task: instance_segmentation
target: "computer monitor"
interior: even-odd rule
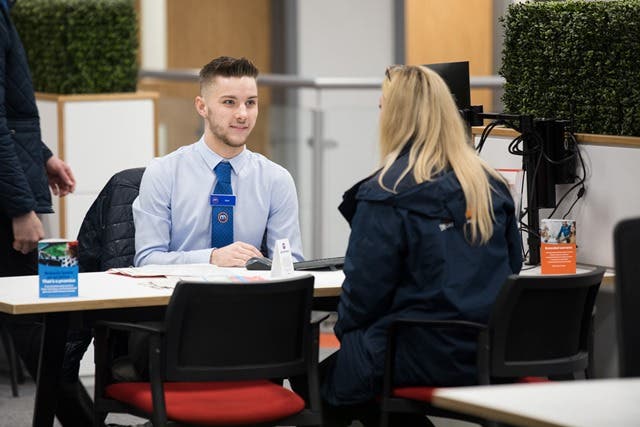
[[[423,65],[438,73],[448,86],[460,110],[466,109],[471,106],[470,91],[469,62],[467,61],[463,61],[459,62],[439,63]]]

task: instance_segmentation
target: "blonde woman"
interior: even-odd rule
[[[334,426],[358,417],[365,425],[376,424],[375,405],[367,405],[380,393],[387,331],[390,322],[397,318],[452,319],[485,322],[498,291],[508,275],[519,272],[522,263],[520,242],[512,197],[500,175],[480,159],[471,145],[459,113],[447,86],[436,73],[422,66],[393,66],[387,70],[380,101],[380,144],[382,168],[376,173],[346,192],[340,209],[352,227],[344,267],[345,279],[342,288],[335,331],[342,348],[324,363],[323,397],[327,406],[327,420]],[[399,342],[395,377],[400,384],[431,384],[435,386],[474,384],[475,378],[475,338],[443,330],[435,333],[415,333]],[[395,419],[395,425],[430,425],[425,417]]]

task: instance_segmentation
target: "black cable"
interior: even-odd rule
[[[568,132],[568,137],[571,138],[575,152],[574,156],[577,155],[581,165],[582,176],[578,177],[579,181],[570,187],[563,195],[556,204],[556,206],[553,210],[547,217],[547,219],[551,219],[556,212],[564,201],[574,189],[581,187],[577,194],[576,193],[576,198],[572,204],[567,212],[562,216],[563,220],[569,214],[579,199],[583,197],[586,191],[585,183],[586,181],[586,166],[579,147],[577,141],[572,133]]]
[[[583,186],[578,192],[576,198],[569,208],[567,212],[562,216],[562,219],[566,219],[566,218],[582,196],[584,195],[585,191],[582,191],[586,189]]]
[[[477,146],[476,147],[476,151],[480,154],[488,137],[491,132],[497,125],[502,124],[506,124],[504,120],[494,120],[488,125],[484,128]]]
[[[522,224],[522,219],[525,215],[522,206],[524,190],[524,185],[525,181],[524,170],[522,174],[521,186],[519,195],[518,208],[517,216],[518,224]],[[523,231],[521,227],[519,227],[522,256],[525,260],[527,254],[525,251],[523,241],[524,243],[524,238]]]
[[[519,147],[522,142],[523,144],[524,140],[524,139],[523,135],[519,135],[519,136],[513,139],[510,143],[508,147],[508,152],[511,154],[520,156],[524,156],[524,152],[525,153],[523,149]]]
[[[572,135],[577,151],[578,155],[580,161],[583,174],[579,184],[581,184],[581,187],[578,192],[574,201],[562,218],[565,219],[569,214],[580,198],[581,199],[583,197],[586,191],[585,183],[586,179],[586,166],[582,156],[581,152],[578,147],[574,136]]]

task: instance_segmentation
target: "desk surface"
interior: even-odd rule
[[[614,426],[640,426],[640,378],[626,379],[595,380],[526,384],[501,385],[449,388],[438,389],[434,395],[433,402],[435,406],[524,427],[565,427],[570,426],[591,427]]]
[[[163,278],[139,277],[130,277],[124,275],[99,272],[95,273],[80,273],[78,281],[79,296],[68,298],[38,298],[38,276],[6,277],[0,279],[0,312],[12,314],[24,314],[136,307],[167,305],[173,289],[155,287],[147,285]],[[345,277],[341,270],[331,272],[297,272],[293,274],[313,274],[315,278],[315,285],[314,296],[321,297],[339,295],[341,285]],[[248,271],[242,268],[232,269],[226,268],[211,272],[220,275],[257,276],[267,279],[271,276],[269,271]]]
[[[601,285],[601,290],[603,287],[608,288],[613,288],[615,280],[615,275],[613,271],[606,269]],[[541,275],[541,269],[540,265],[534,266],[527,265],[523,265],[520,275]],[[578,265],[575,273],[585,273],[595,268],[594,266],[582,265]]]
[[[70,298],[38,298],[38,276],[6,277],[0,278],[0,312],[12,314],[23,314],[136,307],[167,305],[172,289],[155,288],[144,284],[158,280],[158,277],[133,277],[117,274],[100,272],[96,273],[79,273],[79,296]],[[321,272],[297,272],[293,274],[313,274],[315,278],[314,297],[339,296],[344,276],[342,271]],[[201,274],[204,268],[208,268],[207,273],[220,276],[258,276],[266,279],[270,278],[270,271],[249,271],[243,268],[220,268],[213,266],[194,265]],[[168,271],[173,269],[178,276],[186,276],[185,268],[193,266],[160,266],[159,269]],[[520,274],[534,275],[539,273],[540,266],[524,270]],[[607,272],[602,284],[612,283],[614,274]],[[588,271],[584,268],[579,268],[578,272]]]

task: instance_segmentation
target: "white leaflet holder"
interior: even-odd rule
[[[287,239],[279,239],[281,240],[276,240],[273,255],[271,270],[271,277],[276,278],[291,275],[294,271],[293,262],[289,240]]]

